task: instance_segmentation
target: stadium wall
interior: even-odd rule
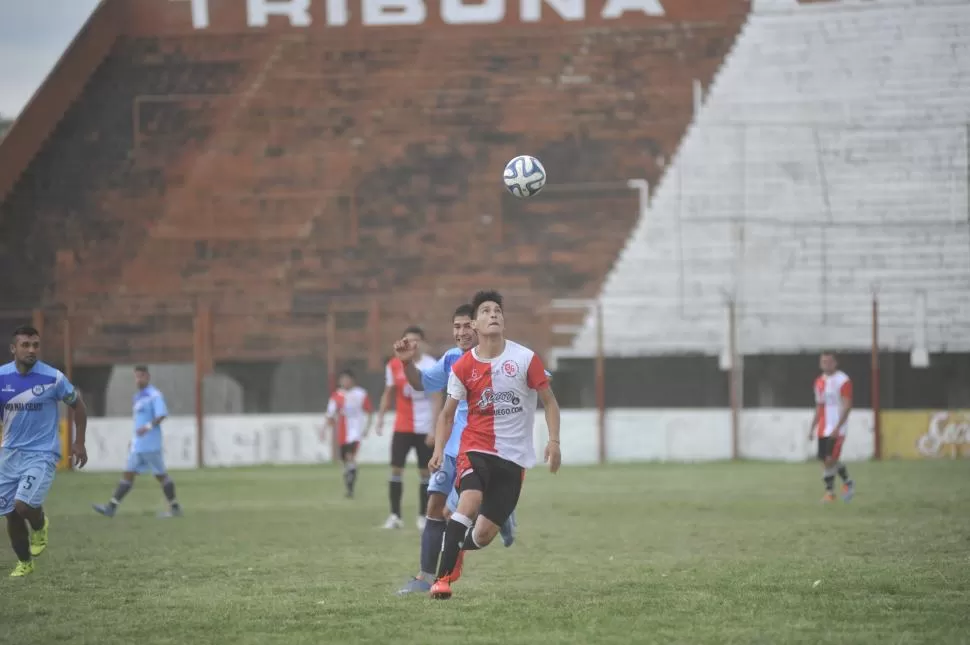
[[[609,462],[698,462],[730,459],[732,443],[730,409],[621,409],[607,412],[606,456]],[[320,440],[319,432],[325,427],[322,415],[225,415],[206,417],[204,463],[213,467],[326,463],[331,461],[330,437]],[[743,412],[739,444],[742,458],[796,462],[812,459],[815,444],[806,437],[810,414],[803,410],[762,409]],[[91,418],[86,442],[90,461],[85,471],[117,471],[125,465],[132,429],[130,418]],[[563,410],[561,431],[563,460],[566,465],[596,464],[597,456],[596,410]],[[172,470],[195,468],[197,447],[195,417],[173,416],[164,423],[164,443],[167,462]],[[849,432],[843,454],[847,461],[867,460],[873,456],[873,419],[871,410],[854,410],[849,421]],[[390,439],[387,432],[381,438],[372,434],[363,442],[359,455],[359,462],[381,464],[388,461]],[[540,456],[548,433],[540,413],[536,425],[536,451]],[[386,427],[394,427],[389,415]]]

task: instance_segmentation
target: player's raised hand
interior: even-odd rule
[[[406,338],[402,338],[394,343],[394,351],[397,358],[403,362],[409,362],[413,360],[417,347],[417,343],[411,341]]]
[[[557,473],[561,465],[561,453],[559,441],[549,441],[546,446],[544,458],[545,462],[549,464],[549,471],[554,474]]]
[[[435,472],[440,469],[443,461],[443,451],[437,448],[436,448],[433,453],[428,463],[428,467],[431,472]]]
[[[88,459],[84,443],[74,442],[71,448],[71,455],[72,465],[81,470],[86,464]]]

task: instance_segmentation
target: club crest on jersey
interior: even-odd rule
[[[518,373],[518,366],[516,362],[512,360],[506,360],[502,365],[502,370],[505,375],[509,377],[515,377]]]
[[[44,393],[45,389],[43,385],[34,385],[31,390],[32,394],[36,396],[40,396]]]
[[[496,403],[508,403],[514,406],[519,405],[520,401],[519,397],[513,392],[496,392],[491,388],[486,388],[482,393],[478,404],[480,409],[484,409]]]

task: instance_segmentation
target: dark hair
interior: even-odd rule
[[[820,357],[823,356],[829,356],[837,360],[837,356],[835,352],[831,350],[824,350],[820,353]]]
[[[139,372],[149,373],[149,370],[147,366],[142,364],[139,364],[134,367],[134,371]]]
[[[453,318],[464,317],[468,317],[473,319],[475,316],[475,310],[472,305],[467,303],[461,305],[454,310]]]
[[[338,378],[345,376],[348,376],[356,382],[356,376],[354,372],[349,368],[345,368],[339,373]]]
[[[490,290],[483,290],[476,293],[473,298],[471,305],[474,313],[473,318],[477,318],[477,314],[482,304],[486,302],[493,302],[497,304],[500,309],[504,309],[502,296],[498,291]]]
[[[425,335],[421,327],[413,325],[406,328],[401,336],[405,336],[409,334],[415,334],[419,336],[421,340],[425,340]]]
[[[18,336],[22,336],[31,337],[40,335],[36,328],[32,326],[28,325],[22,325],[13,330],[12,337],[14,338]]]

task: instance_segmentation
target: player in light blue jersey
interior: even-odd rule
[[[104,505],[92,505],[95,511],[107,517],[113,517],[121,501],[132,488],[136,474],[142,474],[150,470],[160,484],[164,495],[169,505],[169,510],[161,514],[160,517],[178,517],[182,515],[182,509],[175,496],[175,484],[168,475],[163,456],[161,422],[169,415],[164,397],[160,391],[150,383],[150,374],[147,366],[139,365],[134,368],[135,383],[138,390],[134,396],[133,404],[134,424],[134,433],[126,468],[110,501]]]
[[[453,431],[445,449],[445,458],[441,467],[431,478],[428,488],[427,520],[422,533],[419,574],[407,582],[397,593],[428,592],[434,580],[447,518],[457,508],[458,494],[455,488],[457,470],[456,463],[462,431],[467,423],[467,402],[463,401],[458,406],[453,423]],[[403,361],[409,385],[418,391],[441,392],[445,390],[452,367],[463,354],[477,344],[477,335],[472,325],[473,308],[468,304],[458,306],[453,315],[453,336],[457,347],[448,350],[429,370],[419,370],[412,361]],[[502,537],[506,546],[510,546],[514,540],[514,517],[510,517],[502,529]]]
[[[42,507],[55,476],[56,465],[61,457],[58,402],[64,402],[75,410],[75,436],[71,448],[72,465],[83,468],[87,461],[85,446],[87,419],[86,408],[79,394],[63,373],[38,359],[40,340],[39,332],[29,325],[15,329],[10,348],[15,360],[0,367],[0,423],[4,429],[0,448],[0,513],[6,516],[8,532],[18,563],[10,577],[25,577],[34,571],[33,557],[40,555],[47,547],[50,522]]]

